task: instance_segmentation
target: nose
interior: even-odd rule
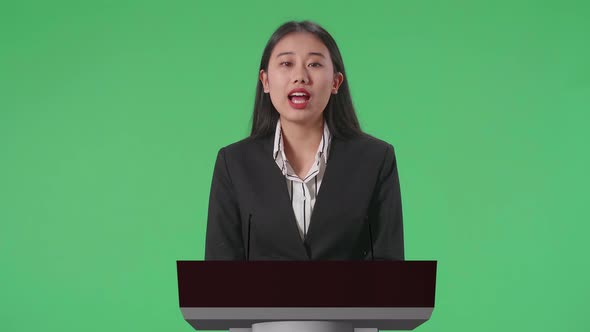
[[[297,66],[293,73],[293,79],[294,83],[298,83],[307,84],[309,83],[309,76],[307,70],[307,69],[304,65],[302,66]]]

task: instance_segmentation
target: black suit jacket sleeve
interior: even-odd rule
[[[371,225],[374,241],[374,255],[375,259],[394,260],[404,260],[404,251],[402,209],[401,202],[400,186],[395,155],[394,150],[392,145],[388,144],[386,150],[379,174],[378,181],[373,194],[369,211],[369,221]],[[366,255],[365,259],[371,260],[370,252]]]
[[[224,147],[218,153],[214,169],[211,187],[208,212],[208,218],[206,234],[205,255],[205,260],[241,260],[245,259],[245,255],[241,229],[239,209],[231,179],[227,167]]]

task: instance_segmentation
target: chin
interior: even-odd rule
[[[286,112],[280,112],[281,121],[287,121],[300,124],[305,124],[318,119],[318,118],[322,118],[322,112],[317,113],[307,109],[295,110],[297,109],[291,109]]]

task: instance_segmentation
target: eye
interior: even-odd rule
[[[320,67],[323,65],[319,63],[310,63],[309,66],[312,67],[317,68],[315,67]]]
[[[287,61],[283,61],[285,62],[282,62],[278,65],[283,66],[290,66],[291,64],[291,62]]]

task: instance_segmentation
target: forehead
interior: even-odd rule
[[[327,48],[321,40],[313,34],[306,32],[294,32],[286,35],[276,44],[271,55],[272,58],[281,53],[287,52],[291,52],[297,55],[306,55],[311,52],[319,52],[323,54],[327,57],[329,57],[329,52]]]

